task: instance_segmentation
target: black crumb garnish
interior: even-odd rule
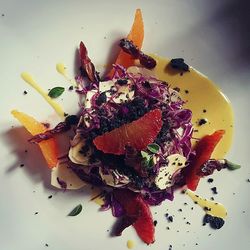
[[[158,222],[156,221],[158,220],[154,220],[153,224],[154,222],[154,226],[156,226]]]
[[[195,243],[196,247],[198,244],[199,243]]]
[[[72,125],[76,125],[77,124],[79,120],[78,116],[74,115],[70,115],[66,117],[65,120],[66,124],[70,126]]]
[[[217,189],[216,187],[212,187],[211,189],[213,193],[214,194],[218,194]]]
[[[186,223],[187,225],[191,225],[191,223],[187,221]]]
[[[117,80],[117,84],[119,84],[121,86],[125,85],[129,82],[128,81],[127,79],[119,79]]]
[[[182,209],[178,209],[179,212],[182,212]]]
[[[185,90],[185,93],[188,94],[190,92],[187,90]]]
[[[201,126],[207,123],[207,119],[202,118],[198,121],[198,125]]]
[[[24,164],[20,164],[20,167],[24,167]]]
[[[169,222],[173,222],[173,216],[170,216],[167,218]]]
[[[211,208],[205,207],[204,206],[204,210],[207,211],[211,211]]]
[[[180,92],[180,88],[178,87],[173,88],[175,91]]]
[[[168,226],[165,228],[168,230],[170,230],[170,227]]]
[[[23,91],[23,94],[26,95],[28,93],[25,89],[25,91]]]
[[[185,206],[189,204],[185,202],[184,203]]]
[[[205,109],[203,109],[203,113],[206,113],[208,111]]]
[[[214,197],[209,198],[213,201],[214,201]]]
[[[96,104],[99,106],[107,101],[107,97],[105,92],[102,92],[98,97],[96,100]]]
[[[52,197],[52,195],[48,196],[48,199],[51,199]]]
[[[49,246],[46,242],[45,246],[48,247]]]
[[[247,182],[250,182],[250,179],[248,177]]]
[[[172,59],[170,62],[171,67],[175,69],[177,69],[183,71],[189,71],[189,66],[185,63],[183,58],[174,58],[176,59]]]
[[[39,212],[35,212],[34,215],[37,215],[38,213]]]
[[[4,14],[0,15],[3,17],[6,15]]]
[[[68,114],[64,112],[64,117],[67,117],[68,115]]]
[[[242,213],[245,213],[247,211],[242,211]]]
[[[209,182],[207,183],[212,183],[214,180],[211,178],[210,177],[207,181]]]
[[[67,89],[70,91],[74,90],[73,89],[73,86],[71,86]]]
[[[169,246],[169,250],[172,250],[173,249],[171,243]]]
[[[195,209],[193,208],[195,207],[191,207],[191,210]]]
[[[194,201],[194,204],[198,204],[198,202],[196,201]]]
[[[208,222],[212,228],[215,229],[220,229],[224,224],[224,220],[221,218],[207,214],[204,217],[203,221],[203,225],[206,225]]]

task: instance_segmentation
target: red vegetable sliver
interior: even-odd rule
[[[195,191],[198,185],[199,181],[201,177],[198,174],[202,165],[208,160],[209,160],[216,146],[219,142],[223,136],[225,132],[224,130],[218,130],[213,133],[214,134],[204,136],[198,143],[195,148],[196,154],[194,161],[192,162],[190,166],[187,170],[186,181],[187,187],[192,190]]]

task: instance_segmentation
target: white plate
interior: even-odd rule
[[[249,117],[250,84],[249,61],[249,36],[247,32],[250,23],[246,5],[241,1],[226,0],[222,1],[188,0],[170,1],[65,1],[13,1],[1,1],[0,20],[0,55],[1,77],[0,120],[1,124],[0,155],[1,159],[0,176],[0,248],[5,250],[44,249],[47,242],[49,249],[65,250],[72,249],[127,249],[126,243],[129,238],[135,242],[135,249],[167,249],[171,243],[174,249],[250,249],[249,235],[250,231],[250,205],[249,190],[250,184],[246,180],[250,178],[249,161],[250,122]],[[216,198],[227,206],[229,215],[225,225],[221,230],[215,231],[201,225],[203,212],[197,207],[192,212],[190,200],[178,194],[174,202],[164,202],[160,207],[152,208],[154,216],[158,221],[156,228],[156,243],[149,247],[141,243],[132,228],[126,229],[121,237],[110,238],[108,233],[114,220],[109,212],[99,212],[96,204],[88,201],[87,191],[58,192],[49,186],[49,173],[37,149],[26,142],[28,135],[10,115],[10,110],[16,108],[34,116],[43,121],[54,119],[53,111],[38,94],[23,82],[20,77],[21,71],[29,71],[45,89],[58,85],[67,87],[67,83],[55,70],[55,63],[62,61],[68,66],[69,72],[73,76],[75,52],[80,40],[84,41],[88,48],[90,56],[100,70],[110,56],[112,44],[119,38],[126,36],[132,23],[134,12],[138,6],[142,9],[145,22],[145,34],[144,51],[157,53],[169,57],[182,57],[200,71],[207,75],[219,85],[232,102],[235,114],[235,133],[233,146],[228,158],[242,165],[240,171],[215,173],[214,179],[219,192]],[[83,212],[76,217],[66,217],[68,212],[79,203],[83,203]],[[203,195],[211,196],[211,185],[204,181],[197,191]],[[76,108],[77,100],[72,97],[65,108],[66,112],[73,112]],[[169,224],[163,215],[167,212],[175,215],[174,222]],[[191,224],[185,224],[184,216]],[[18,167],[22,163],[26,165],[22,168]],[[185,201],[190,205],[183,207]],[[28,91],[27,95],[23,95],[24,90]],[[184,212],[177,212],[180,207]],[[52,199],[47,198],[52,193]],[[165,230],[168,225],[171,229]],[[28,153],[23,152],[28,148]]]

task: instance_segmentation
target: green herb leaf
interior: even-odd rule
[[[155,165],[153,157],[152,156],[148,162],[148,168],[151,168]]]
[[[68,215],[69,216],[77,216],[80,212],[81,214],[82,209],[82,205],[80,204],[76,206]]]
[[[145,151],[141,151],[141,156],[148,161],[150,159],[150,155],[146,152]]]
[[[226,165],[229,170],[235,170],[241,168],[241,165],[236,164],[231,162],[227,160],[226,161]]]
[[[51,89],[48,94],[51,98],[56,98],[60,96],[64,92],[65,88],[61,87],[55,87]]]
[[[152,168],[155,164],[153,157],[154,156],[150,156],[148,159],[144,158],[143,159],[142,163],[145,168]]]
[[[154,143],[153,143],[151,144],[150,144],[147,146],[148,150],[152,152],[153,153],[158,153],[160,149],[160,146],[158,144]]]

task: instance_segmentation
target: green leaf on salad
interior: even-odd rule
[[[56,98],[60,96],[64,92],[65,88],[63,87],[55,87],[51,89],[48,94],[51,98]]]
[[[146,152],[145,151],[141,151],[141,155],[144,159],[149,160],[150,159],[150,155]]]
[[[148,168],[151,168],[155,165],[153,157],[152,156],[148,162]]]
[[[150,156],[148,159],[144,158],[143,159],[142,163],[145,168],[151,168],[155,165],[153,157],[154,156]]]
[[[154,143],[150,144],[147,146],[147,147],[150,152],[154,153],[158,153],[160,149],[160,146],[158,144]]]
[[[227,160],[226,161],[226,165],[229,170],[235,170],[241,168],[241,165],[236,164],[231,162]]]
[[[81,214],[82,209],[82,205],[80,204],[76,206],[68,215],[69,216],[77,216],[80,212]]]

